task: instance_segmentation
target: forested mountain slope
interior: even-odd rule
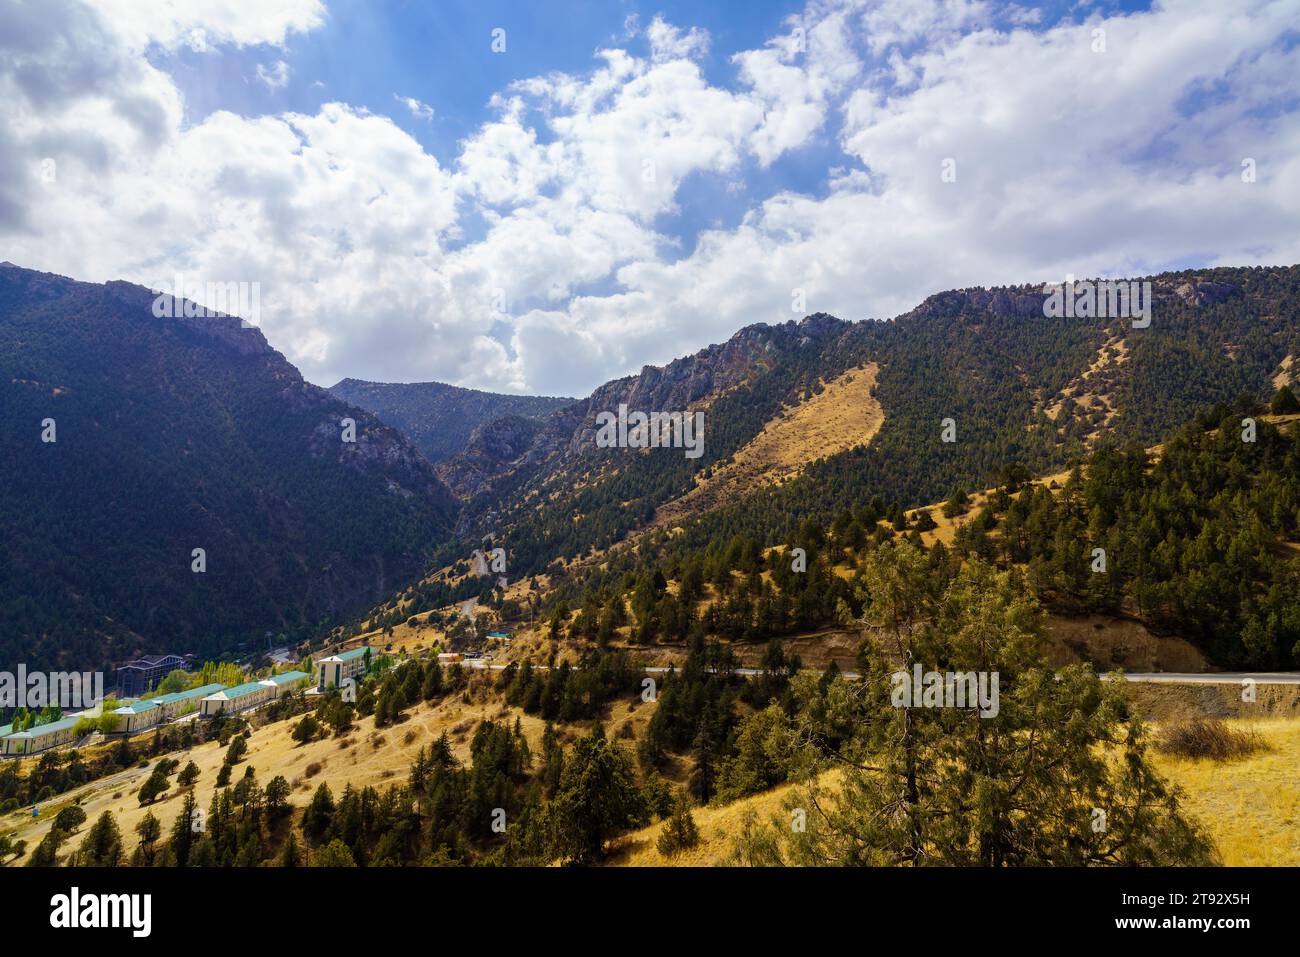
[[[1048,318],[1043,286],[958,290],[934,295],[911,312],[890,321],[849,323],[822,314],[776,326],[754,325],[696,355],[610,383],[550,419],[525,452],[471,501],[460,522],[463,538],[438,556],[447,563],[466,556],[468,544],[490,534],[509,549],[514,575],[538,570],[558,558],[575,558],[620,542],[721,468],[777,418],[792,411],[845,371],[870,364],[878,368],[873,394],[884,420],[868,444],[826,451],[810,446],[808,461],[797,477],[780,485],[735,490],[684,525],[684,546],[702,548],[719,538],[743,534],[772,545],[806,519],[823,522],[876,496],[892,510],[945,499],[955,486],[988,487],[1011,462],[1037,475],[1056,471],[1085,454],[1104,434],[1152,445],[1182,426],[1197,411],[1246,393],[1266,399],[1300,351],[1300,267],[1204,269],[1151,277],[1151,324],[1137,327],[1130,318]],[[706,438],[700,458],[686,458],[680,449],[601,449],[595,445],[596,416],[621,404],[644,411],[705,410]]]
[[[323,619],[365,607],[413,577],[452,525],[455,501],[413,444],[372,416],[309,384],[256,330],[231,317],[155,318],[150,291],[127,283],[89,284],[6,265],[0,266],[0,412],[6,452],[0,458],[0,661],[90,667],[146,651],[209,652],[270,632],[305,633]],[[342,418],[355,419],[355,442],[344,442]],[[205,550],[206,570],[192,571],[197,547]]]
[[[467,448],[472,433],[481,425],[506,416],[514,416],[532,420],[540,420],[572,403],[575,399],[497,394],[432,382],[414,383],[379,383],[347,378],[332,386],[329,391],[345,402],[372,412],[383,422],[399,430],[411,439],[430,462],[437,464],[446,461]]]

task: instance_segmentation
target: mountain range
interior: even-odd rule
[[[1293,381],[1300,348],[1300,267],[1207,269],[1152,276],[1152,324],[1141,329],[1126,318],[1047,318],[1042,286],[940,292],[896,319],[851,322],[824,314],[743,328],[725,342],[607,383],[582,400],[494,395],[436,383],[388,384],[346,379],[327,391],[311,385],[259,333],[232,318],[156,319],[148,290],[124,283],[88,284],[6,265],[0,268],[0,331],[7,455],[0,470],[0,508],[9,541],[0,561],[0,612],[6,652],[63,661],[110,660],[142,650],[213,650],[279,633],[300,636],[384,600],[431,570],[457,563],[488,537],[507,549],[511,578],[590,558],[638,535],[671,536],[683,547],[700,547],[744,533],[771,545],[805,522],[823,523],[869,499],[895,510],[942,500],[957,488],[990,487],[1010,463],[1042,475],[1077,461],[1106,436],[1151,446],[1205,409]],[[602,448],[595,440],[599,417],[624,405],[630,410],[704,413],[703,455],[689,459],[680,448]],[[471,583],[425,596],[440,601],[474,592]],[[208,571],[190,571],[194,547],[206,548]],[[339,439],[342,419],[356,419],[356,443]],[[47,417],[57,422],[57,442],[40,441]]]

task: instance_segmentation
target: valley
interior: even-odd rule
[[[965,636],[1006,629],[1000,669],[1014,697],[1042,667],[1072,678],[1033,709],[1082,708],[1090,723],[1066,749],[1082,774],[1121,808],[1136,787],[1162,809],[1163,845],[1086,843],[1090,863],[1184,861],[1294,863],[1287,840],[1256,854],[1223,810],[1272,794],[1243,828],[1283,829],[1295,797],[1282,785],[1300,694],[1289,680],[1240,692],[1238,679],[1203,684],[1193,677],[1240,670],[1293,672],[1300,640],[1298,443],[1293,395],[1274,382],[1300,348],[1289,319],[1247,341],[1244,307],[1292,317],[1300,269],[1254,274],[1226,271],[1152,279],[1157,320],[1147,329],[1112,323],[1041,326],[1029,289],[943,293],[889,323],[848,323],[826,315],[743,329],[725,343],[603,386],[585,400],[512,398],[424,384],[400,388],[348,380],[327,393],[303,382],[254,331],[155,328],[148,336],[184,336],[203,362],[231,362],[230,382],[274,380],[257,409],[284,407],[275,441],[238,426],[239,461],[290,463],[286,442],[303,441],[318,481],[368,508],[389,509],[391,525],[336,512],[315,531],[347,544],[323,569],[361,559],[360,541],[406,542],[406,565],[379,560],[376,581],[313,619],[278,612],[276,638],[303,667],[347,648],[371,647],[380,659],[353,701],[331,691],[201,726],[179,746],[166,728],[160,753],[129,761],[121,738],[76,757],[109,773],[74,787],[67,750],[5,766],[0,797],[35,794],[33,773],[64,784],[6,813],[7,840],[26,842],[10,863],[64,857],[82,833],[53,835],[53,819],[70,806],[126,836],[152,814],[169,834],[190,803],[232,823],[195,844],[205,866],[285,859],[401,863],[752,863],[867,852],[866,863],[905,863],[888,832],[872,850],[840,845],[847,833],[831,818],[813,840],[765,837],[749,825],[810,784],[857,796],[864,783],[841,747],[872,755],[898,716],[872,698],[882,676],[914,655],[969,657]],[[672,448],[601,447],[600,421],[615,410],[706,415],[699,459]],[[1227,722],[1224,739],[1258,741],[1248,756],[1175,758],[1125,735],[1141,713],[1150,742],[1197,719]],[[247,600],[207,622],[211,653],[237,676],[274,673],[255,640],[221,648],[230,613],[254,614]],[[6,269],[11,298],[29,304],[36,288],[78,301],[96,294],[88,287]],[[1189,361],[1206,375],[1177,378],[1185,403],[1144,405],[1148,380]],[[926,719],[916,744],[946,768],[946,739],[964,734],[958,716]],[[178,773],[156,765],[168,755],[198,775],[141,804],[140,787]],[[694,815],[701,842],[666,857],[658,838]],[[617,794],[586,793],[569,766],[604,767]],[[277,518],[306,513],[300,481],[282,477]],[[148,618],[128,616],[117,640],[148,648]],[[591,800],[622,809],[597,833],[583,823]],[[356,802],[384,810],[358,832],[339,817]],[[1122,754],[1153,769],[1149,783],[1115,776]],[[12,381],[54,381],[57,400],[87,388],[69,375]],[[264,559],[253,592],[270,596],[279,571]],[[60,418],[60,443],[79,441],[76,406]],[[296,566],[312,581],[324,553],[312,545]],[[176,835],[137,854],[190,853]],[[899,587],[908,607],[884,615],[881,596]],[[1038,854],[1007,820],[1011,853]],[[335,417],[358,423],[355,447],[339,437]],[[105,302],[133,307],[135,292],[115,288]],[[471,561],[476,550],[496,555],[489,575]],[[975,851],[934,846],[957,864]],[[1136,681],[1097,680],[1112,669],[1136,674]],[[248,779],[230,810],[235,773]]]

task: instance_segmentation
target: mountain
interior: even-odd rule
[[[27,632],[28,647],[100,648],[85,636],[115,636],[110,651],[189,644],[200,650],[273,629],[306,634],[318,618],[344,615],[399,592],[431,554],[434,569],[462,561],[488,536],[507,550],[510,580],[642,542],[661,552],[714,549],[739,539],[764,547],[787,541],[804,525],[824,527],[867,502],[881,516],[996,484],[1009,466],[1047,475],[1080,460],[1107,437],[1149,446],[1162,442],[1201,410],[1247,395],[1266,399],[1280,382],[1293,380],[1300,349],[1300,268],[1221,268],[1150,276],[1152,320],[1047,317],[1048,292],[1034,285],[945,291],[891,321],[848,322],[825,314],[743,328],[724,343],[607,383],[583,401],[497,396],[435,384],[391,386],[344,380],[332,393],[310,386],[259,334],[231,318],[156,320],[148,291],[119,282],[97,287],[6,266],[0,303],[6,427],[15,430],[3,472],[5,517],[17,544],[0,561],[7,633]],[[596,439],[603,417],[619,410],[702,415],[704,439],[698,449],[607,447]],[[491,587],[471,580],[421,587],[416,606],[428,609]],[[436,467],[396,430],[400,417],[435,446]],[[388,403],[391,428],[341,399]],[[208,548],[209,572],[187,578],[193,547]],[[339,443],[338,419],[357,420],[358,443]],[[40,422],[58,419],[58,444],[40,443]]]
[[[1292,379],[1300,346],[1300,266],[1213,269],[1167,273],[1133,281],[1150,284],[1150,318],[1049,317],[1051,292],[1037,285],[961,289],[935,294],[904,315],[885,321],[849,322],[821,314],[777,325],[756,324],[699,353],[610,382],[545,421],[528,448],[498,459],[498,474],[478,473],[478,492],[461,512],[456,538],[439,551],[435,564],[461,561],[487,535],[507,550],[511,579],[545,570],[558,560],[581,563],[648,532],[673,532],[673,550],[707,549],[741,536],[767,546],[786,541],[805,523],[826,527],[840,515],[874,500],[883,514],[944,500],[956,489],[994,486],[1010,464],[1042,476],[1083,458],[1106,437],[1155,446],[1204,409],[1248,395],[1267,401],[1278,384]],[[595,441],[598,416],[622,405],[643,412],[701,410],[706,420],[702,455],[689,459],[679,448],[603,448]],[[424,592],[420,607],[466,596],[486,583],[472,581]]]
[[[448,535],[456,509],[454,498],[413,443],[375,417],[306,382],[260,332],[229,316],[156,318],[151,291],[122,282],[95,285],[7,265],[0,266],[0,420],[5,431],[5,454],[0,457],[0,522],[6,533],[0,559],[0,657],[29,667],[105,663],[148,651],[211,653],[271,632],[304,633],[326,620],[366,606],[419,573],[430,550]],[[191,570],[195,548],[205,549],[206,571]],[[355,420],[355,442],[344,442],[345,418]]]
[[[454,492],[465,497],[472,497],[483,492],[493,477],[511,468],[521,456],[531,449],[538,434],[544,427],[541,420],[514,414],[508,414],[487,421],[476,427],[470,435],[465,448],[448,461],[437,467],[437,472]]]
[[[486,422],[506,416],[516,416],[528,419],[542,419],[572,403],[575,399],[496,394],[457,387],[436,382],[414,383],[379,383],[347,378],[330,388],[330,392],[347,403],[365,409],[410,438],[431,463],[442,463],[468,447],[473,430]]]

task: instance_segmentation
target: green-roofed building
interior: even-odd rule
[[[190,709],[185,706],[192,705],[197,708],[199,700],[222,690],[226,687],[220,683],[212,683],[188,690],[161,695],[153,699],[163,710],[166,717],[170,718]]]
[[[75,727],[82,717],[77,715],[34,727],[26,731],[12,733],[3,738],[3,754],[8,755],[32,754],[73,742],[76,738]]]
[[[275,694],[277,698],[305,686],[310,680],[310,675],[301,671],[294,670],[266,678],[263,683],[273,685],[275,689]]]
[[[370,649],[367,645],[358,648],[336,654],[318,661],[316,668],[316,692],[321,693],[341,685],[348,679],[354,678],[367,670]]]
[[[163,718],[162,710],[156,700],[144,699],[115,709],[111,714],[114,720],[112,731],[117,733],[130,734],[144,730],[158,724]]]
[[[253,681],[216,692],[200,699],[200,712],[203,717],[209,717],[224,713],[232,713],[251,709],[272,700],[276,697],[276,686],[267,682]]]
[[[225,686],[219,683],[211,683],[190,690],[165,694],[153,698],[143,699],[116,709],[112,713],[114,724],[112,729],[114,733],[131,734],[146,730],[183,714],[197,709],[202,699],[222,690]]]

